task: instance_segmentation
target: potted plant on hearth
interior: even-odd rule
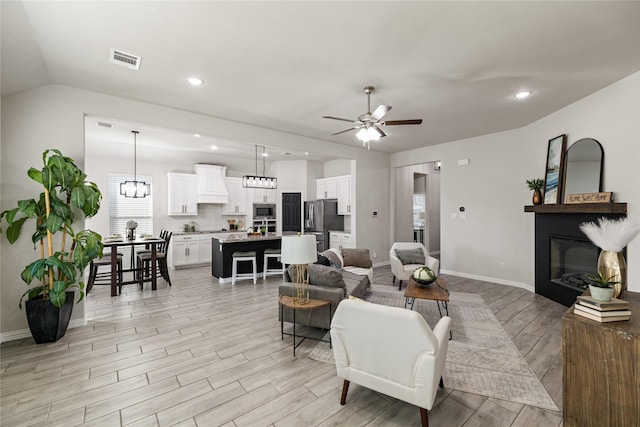
[[[526,180],[527,185],[530,190],[534,191],[532,202],[535,205],[541,205],[543,200],[542,195],[541,189],[542,190],[544,186],[544,180],[539,178],[534,179]]]
[[[66,333],[73,307],[74,289],[79,291],[78,303],[84,296],[84,271],[91,261],[102,256],[102,237],[91,229],[75,232],[73,228],[74,220],[92,217],[98,212],[102,195],[95,183],[86,181],[86,174],[76,166],[73,160],[57,150],[47,150],[42,155],[43,169],[30,168],[27,173],[30,179],[42,185],[42,191],[37,199],[20,200],[15,208],[0,213],[0,221],[6,221],[5,236],[12,245],[18,240],[25,222],[33,219],[34,229],[31,239],[39,256],[22,270],[21,278],[29,287],[34,281],[38,283],[26,291],[20,299],[19,307],[26,295],[25,310],[32,335],[37,343],[55,342]]]
[[[592,297],[597,300],[607,302],[611,301],[614,291],[613,286],[619,282],[612,280],[615,276],[613,276],[606,278],[600,273],[594,274],[588,273],[584,273],[584,279],[589,285],[590,292]]]

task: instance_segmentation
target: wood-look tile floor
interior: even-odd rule
[[[342,380],[336,377],[334,365],[311,360],[307,356],[317,343],[308,339],[297,350],[293,358],[291,336],[281,340],[277,311],[277,288],[280,276],[272,276],[254,286],[249,279],[221,286],[211,275],[209,266],[171,271],[173,287],[160,280],[157,291],[141,290],[135,285],[126,286],[119,297],[110,297],[108,286],[96,286],[86,301],[88,325],[69,330],[58,343],[36,346],[31,338],[4,343],[0,347],[0,425],[5,426],[220,426],[372,426],[419,426],[421,417],[416,407],[355,385],[351,387],[346,406],[338,405]],[[562,406],[561,335],[561,317],[566,308],[547,299],[518,288],[447,276],[448,289],[482,295],[558,406]],[[446,389],[440,390],[434,407],[429,416],[431,426],[561,426],[561,413]],[[391,284],[390,267],[375,268],[375,284]]]

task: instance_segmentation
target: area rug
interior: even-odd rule
[[[464,293],[450,292],[449,314],[452,319],[452,330],[453,338],[449,343],[445,369],[443,376],[445,387],[466,392],[557,411],[559,410],[551,398],[492,312],[479,295]],[[401,293],[382,286],[374,286],[374,291],[367,294],[364,298],[369,302],[391,306],[404,307],[404,299]],[[422,314],[433,329],[440,317],[436,303],[432,301],[416,300],[414,309]],[[320,342],[310,354],[308,358],[334,364],[333,354],[328,344]]]

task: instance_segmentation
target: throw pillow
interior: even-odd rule
[[[396,249],[395,252],[397,257],[403,265],[412,264],[424,265],[425,261],[424,251],[420,248],[416,248],[414,249]]]
[[[336,253],[331,250],[326,250],[321,254],[325,257],[330,260],[332,266],[337,269],[340,270],[342,269],[342,262]]]
[[[327,266],[331,266],[331,261],[326,257],[319,253],[318,253],[317,257],[318,259],[315,264],[317,264]]]
[[[346,295],[346,287],[341,273],[333,268],[327,266],[316,264],[308,264],[307,269],[309,276],[309,283],[313,285],[342,288],[344,289]]]
[[[342,254],[344,261],[344,266],[351,266],[363,268],[371,268],[372,266],[368,249],[356,249],[342,248]]]

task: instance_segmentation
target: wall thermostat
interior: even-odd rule
[[[378,216],[378,212],[379,211],[375,210],[372,212],[372,216],[374,217],[377,217]]]

